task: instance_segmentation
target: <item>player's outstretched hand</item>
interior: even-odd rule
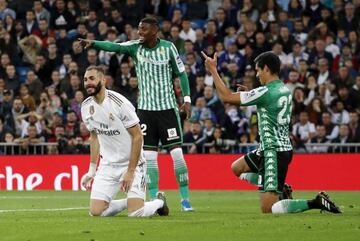
[[[81,46],[85,49],[86,49],[92,46],[94,42],[93,40],[84,39],[80,38],[78,38],[78,40]]]
[[[120,190],[124,192],[128,192],[130,189],[132,185],[132,183],[134,179],[134,172],[132,171],[127,171],[124,175],[123,181],[121,183]]]
[[[191,103],[187,102],[185,102],[180,108],[180,112],[185,112],[186,114],[186,119],[189,119],[191,116]]]
[[[201,53],[205,60],[205,64],[206,70],[212,74],[217,72],[217,54],[215,51],[214,58],[212,58],[208,56],[202,51]]]
[[[83,176],[81,180],[81,185],[87,190],[89,190],[91,185],[91,181],[93,180],[93,177],[87,174]]]

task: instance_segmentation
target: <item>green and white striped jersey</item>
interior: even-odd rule
[[[127,54],[131,56],[134,62],[139,85],[139,89],[140,95],[138,101],[138,109],[144,110],[157,111],[171,109],[177,107],[176,100],[173,88],[173,72],[177,76],[182,76],[187,79],[184,65],[174,44],[166,40],[158,39],[157,45],[153,48],[147,48],[137,40],[130,41],[122,43],[114,43],[103,41],[95,41],[94,46],[97,49]],[[191,93],[182,93],[185,95],[189,95]]]
[[[293,149],[289,137],[289,126],[291,118],[292,104],[292,97],[289,90],[280,79],[269,83],[265,86],[260,87],[247,92],[240,92],[241,105],[247,106],[256,105],[257,107],[258,124],[260,133],[260,150],[265,150],[288,151]]]

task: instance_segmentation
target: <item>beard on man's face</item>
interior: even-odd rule
[[[96,96],[100,91],[102,87],[102,85],[100,81],[96,86],[92,86],[92,85],[86,87],[87,94],[90,96]],[[94,89],[94,90],[92,93],[90,89]]]

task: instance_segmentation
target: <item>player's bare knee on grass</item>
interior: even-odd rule
[[[104,211],[109,207],[109,203],[105,201],[101,200],[91,200],[90,203],[90,209],[89,211],[91,216],[101,216]]]
[[[260,193],[260,208],[263,214],[264,213],[272,213],[272,207],[278,200],[279,202],[279,194],[275,192],[263,192],[265,193]]]
[[[234,174],[239,177],[242,173],[250,171],[250,169],[246,163],[244,156],[243,156],[232,163],[231,168]]]

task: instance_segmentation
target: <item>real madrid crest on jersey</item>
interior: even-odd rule
[[[112,121],[116,120],[115,119],[112,113],[109,114],[109,119]]]
[[[93,115],[95,110],[94,107],[95,106],[90,106],[89,112],[91,116],[92,115]]]

